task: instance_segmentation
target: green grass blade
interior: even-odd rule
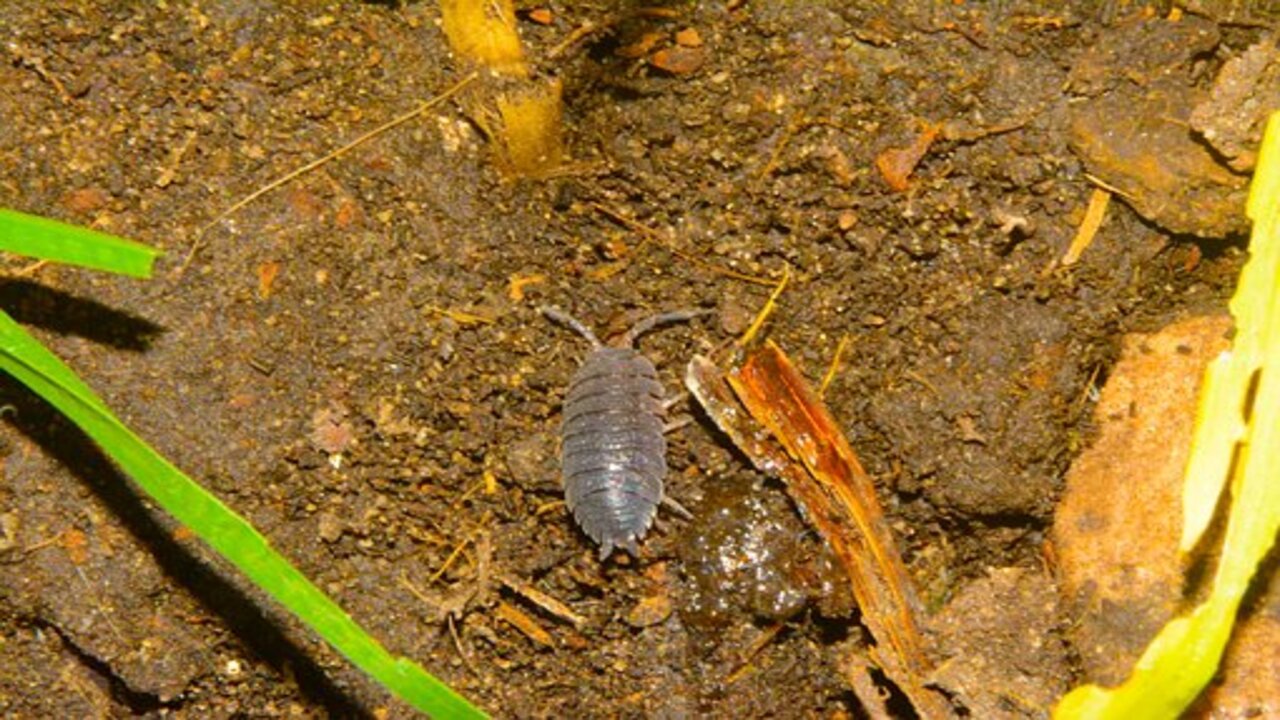
[[[6,314],[0,311],[0,367],[39,395],[74,422],[112,457],[154,500],[335,647],[342,654],[405,701],[424,712],[444,718],[482,718],[486,715],[409,659],[392,656],[337,605],[269,545],[249,523],[176,468],[122,424],[76,375]]]
[[[148,279],[151,275],[154,261],[162,252],[154,248],[129,240],[93,230],[7,209],[0,208],[0,250],[47,260]]]

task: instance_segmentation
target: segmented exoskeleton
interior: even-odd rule
[[[704,312],[686,310],[657,314],[634,325],[615,346],[605,346],[586,325],[555,307],[541,307],[545,316],[581,334],[593,348],[572,378],[563,405],[561,464],[566,503],[583,531],[600,545],[600,558],[605,560],[616,546],[637,555],[637,543],[652,524],[658,504],[662,501],[666,474],[663,389],[656,376],[655,366],[633,346],[640,336],[662,324],[686,321]]]

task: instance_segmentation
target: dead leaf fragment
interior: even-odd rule
[[[1061,260],[1061,264],[1068,267],[1076,263],[1079,258],[1092,242],[1102,224],[1112,193],[1100,188],[1095,188],[1092,193],[1083,219],[1067,251]]]
[[[554,21],[554,16],[553,11],[545,7],[531,8],[525,15],[532,22],[542,25],[551,25]]]
[[[872,650],[874,664],[907,695],[919,715],[925,719],[950,717],[945,700],[924,686],[924,676],[932,669],[918,625],[919,606],[870,479],[824,404],[777,346],[769,343],[748,357],[742,367],[726,374],[704,357],[696,355],[687,370],[685,384],[713,420],[757,468],[783,480],[787,488],[839,560],[876,645]],[[855,692],[868,683],[852,681]]]
[[[701,47],[687,47],[678,46],[657,51],[650,59],[650,63],[657,69],[676,75],[684,75],[692,73],[701,68],[706,59],[706,52]]]
[[[694,48],[703,46],[703,41],[700,35],[696,29],[690,27],[679,31],[675,35],[675,40],[678,45],[688,48]]]
[[[927,152],[940,130],[940,126],[929,124],[920,132],[909,146],[901,148],[889,148],[876,157],[875,165],[891,189],[900,192],[906,191],[910,186],[909,178],[917,165]]]

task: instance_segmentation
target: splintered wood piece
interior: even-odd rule
[[[924,679],[931,669],[916,618],[920,610],[902,561],[875,494],[875,487],[827,409],[776,344],[768,343],[748,357],[744,365],[725,376],[711,361],[697,355],[689,365],[685,383],[716,423],[759,469],[782,479],[806,517],[822,535],[845,568],[865,623],[878,644],[871,657],[907,696],[923,718],[951,717],[943,697],[924,689]]]
[[[502,584],[552,615],[571,624],[579,630],[586,624],[586,618],[575,612],[564,603],[511,575],[500,575],[499,579]]]
[[[550,634],[534,619],[514,606],[499,600],[496,611],[497,616],[515,628],[529,639],[542,647],[554,649],[555,644]]]
[[[915,620],[917,605],[893,537],[885,521],[872,483],[832,416],[777,346],[769,342],[728,375],[729,383],[752,417],[764,425],[784,447],[791,458],[802,462],[816,484],[802,492],[815,501],[804,503],[813,521],[826,529],[823,534],[849,570],[863,615],[880,615],[870,627],[880,624],[886,631],[876,639],[889,641],[908,667],[917,671],[927,666]]]

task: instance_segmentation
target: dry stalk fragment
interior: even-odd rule
[[[526,59],[516,28],[516,15],[513,0],[440,0],[443,29],[451,47],[460,58],[481,71],[481,79],[463,101],[469,115],[491,140],[496,164],[507,178],[544,178],[554,175],[564,162],[562,135],[562,96],[560,80],[535,77]]]
[[[1102,188],[1095,188],[1091,194],[1085,215],[1067,251],[1060,263],[1065,267],[1075,264],[1083,253],[1092,242],[1101,226],[1107,210],[1112,193]]]
[[[554,648],[555,644],[550,634],[534,619],[516,607],[500,600],[495,611],[497,616],[512,626],[532,641],[543,647]]]
[[[529,72],[517,32],[514,4],[511,0],[440,0],[442,26],[450,45],[456,53],[466,59],[503,75],[527,77]]]
[[[686,385],[715,422],[760,470],[782,479],[794,499],[833,550],[848,575],[865,623],[878,645],[869,651],[872,661],[906,694],[922,718],[943,718],[952,716],[944,699],[923,687],[933,665],[925,652],[917,618],[921,612],[904,565],[875,494],[874,486],[832,416],[780,349],[770,342],[750,355],[742,366],[725,374],[704,357],[696,356],[687,369]],[[868,684],[853,681],[855,693]]]

